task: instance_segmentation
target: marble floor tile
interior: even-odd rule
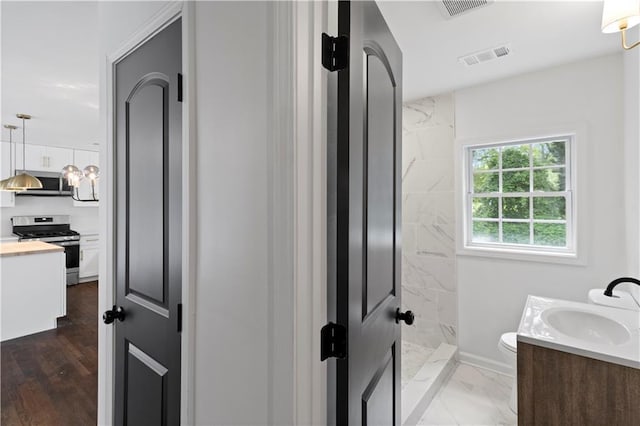
[[[512,378],[508,376],[460,363],[450,378],[439,391],[418,424],[422,426],[431,425],[513,425],[517,424],[517,416],[508,408]]]

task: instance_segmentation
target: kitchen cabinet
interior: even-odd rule
[[[99,270],[99,234],[87,234],[81,236],[80,243],[79,281],[82,282],[92,281],[98,278]]]
[[[0,301],[0,340],[4,341],[47,330],[57,328],[57,318],[66,315],[66,273],[64,248],[39,241],[16,243],[0,243],[0,284],[2,297]]]
[[[99,154],[98,152],[83,150],[74,150],[74,164],[82,171],[86,166],[91,165],[99,166]],[[82,200],[87,200],[92,199],[92,194],[91,181],[88,179],[82,179],[78,188],[78,197]],[[89,202],[75,201],[74,199],[74,206],[79,207],[93,207],[98,206],[98,202]],[[95,183],[95,192],[96,198],[99,198],[99,178]]]
[[[26,144],[24,150],[24,167],[26,170],[35,171],[60,172],[66,165],[73,164],[74,156],[74,150],[69,148],[65,148],[49,146]],[[22,169],[23,165],[22,159],[23,153],[21,143],[17,152],[17,169]]]
[[[12,158],[11,157],[11,148],[9,142],[2,142],[0,145],[1,150],[0,153],[0,180],[5,179],[13,175],[13,171],[11,167]],[[0,207],[14,207],[15,203],[15,193],[6,191],[0,191]],[[14,149],[16,146],[14,144]]]

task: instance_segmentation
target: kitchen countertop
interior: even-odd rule
[[[634,311],[569,301],[541,297],[529,295],[522,316],[517,337],[518,342],[522,342],[603,361],[640,369],[640,315]],[[627,342],[619,344],[607,343],[598,343],[566,335],[552,327],[546,320],[547,313],[560,309],[578,311],[600,315],[622,324],[629,332],[630,338]]]
[[[0,257],[15,256],[34,254],[53,252],[64,252],[64,247],[40,241],[33,241],[29,242],[19,242],[0,243]]]

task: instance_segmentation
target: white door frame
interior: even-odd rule
[[[294,7],[294,22],[295,82],[293,115],[294,119],[294,198],[295,219],[294,274],[294,307],[295,375],[295,396],[294,405],[296,409],[295,424],[327,425],[326,363],[320,362],[320,332],[327,320],[327,219],[327,170],[326,166],[327,156],[327,71],[322,67],[321,58],[322,33],[327,31],[327,1],[317,2],[295,2]]]
[[[272,24],[272,64],[271,89],[273,104],[271,146],[269,165],[271,171],[270,218],[269,224],[272,244],[270,293],[280,296],[270,299],[270,367],[269,424],[327,425],[326,364],[320,361],[320,330],[326,322],[326,208],[326,145],[327,134],[326,107],[327,73],[321,65],[321,34],[327,31],[328,1],[313,2],[275,2]]]
[[[329,2],[323,0],[312,2],[278,2],[274,4],[272,52],[273,56],[272,95],[274,109],[270,164],[272,182],[270,230],[274,236],[272,248],[282,254],[274,254],[271,260],[273,267],[271,292],[278,295],[287,294],[290,299],[276,298],[270,300],[271,335],[274,349],[270,353],[270,424],[327,425],[327,364],[320,361],[320,331],[327,318],[326,256],[327,250],[326,157],[327,141],[327,72],[321,65],[321,34],[327,32]],[[284,389],[292,390],[290,401],[281,401],[276,395]],[[285,328],[290,337],[279,332],[279,328]],[[289,322],[292,326],[282,327],[283,322]]]
[[[193,78],[194,70],[194,47],[193,2],[170,2],[118,48],[105,58],[107,111],[106,126],[100,160],[103,173],[101,188],[100,218],[101,248],[99,290],[99,313],[113,306],[115,298],[115,192],[114,187],[115,165],[114,157],[115,131],[115,118],[114,113],[115,87],[114,80],[116,63],[177,19],[182,18],[182,54],[183,90],[186,95],[182,108],[182,168],[183,172],[182,193],[182,287],[183,323],[181,357],[181,424],[193,424],[193,372],[195,345],[193,321],[195,262],[195,175],[195,116],[192,112],[195,107]],[[114,389],[114,328],[100,323],[98,330],[98,425],[113,425]]]

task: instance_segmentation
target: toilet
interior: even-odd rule
[[[514,375],[510,400],[509,402],[509,406],[512,411],[517,414],[517,336],[516,332],[510,332],[502,334],[498,346],[500,351],[504,356],[505,360],[512,369]]]

